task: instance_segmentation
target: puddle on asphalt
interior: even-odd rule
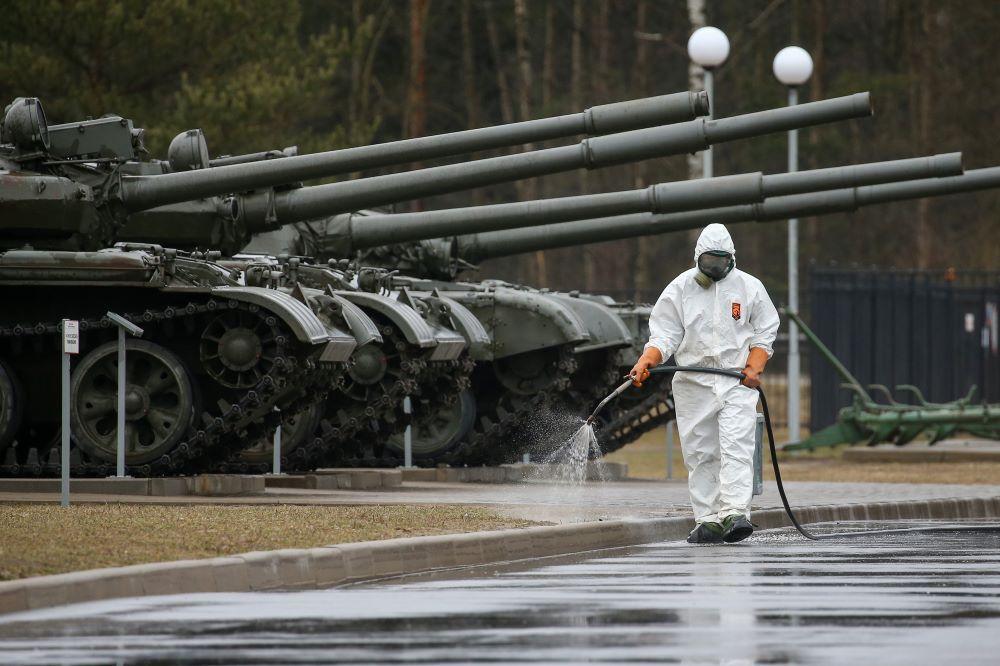
[[[789,663],[989,663],[1000,649],[1000,534],[962,531],[876,535],[810,543],[790,529],[758,533],[746,542],[729,546],[694,546],[673,542],[546,560],[539,566],[520,563],[323,590],[280,593],[194,595],[109,601],[0,617],[0,653],[9,664],[302,663],[578,662]],[[879,525],[848,523],[809,526],[820,533],[871,527],[909,527],[928,522]]]

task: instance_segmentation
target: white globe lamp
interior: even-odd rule
[[[729,55],[730,49],[730,43],[724,32],[716,27],[706,26],[694,31],[690,37],[687,46],[689,56],[693,62],[706,69],[713,69],[723,64]]]
[[[706,26],[693,31],[688,41],[687,48],[690,59],[704,70],[704,87],[709,99],[709,120],[713,117],[715,109],[714,82],[713,70],[725,62],[730,52],[730,43],[724,32],[716,27]],[[704,177],[711,177],[713,173],[713,149],[709,147],[703,152],[702,171]]]
[[[800,86],[809,80],[813,70],[813,60],[807,51],[797,46],[790,46],[782,49],[778,52],[773,61],[773,72],[778,81],[788,87]]]

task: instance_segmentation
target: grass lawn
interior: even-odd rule
[[[844,447],[815,453],[785,454],[779,458],[783,480],[796,481],[960,484],[1000,485],[1000,463],[989,462],[897,463],[860,463],[843,461],[841,457]],[[634,478],[661,479],[666,478],[666,429],[658,428],[620,450],[606,456],[605,460],[628,463],[630,476]],[[684,467],[679,441],[675,434],[673,478],[685,479],[687,475]],[[764,479],[773,479],[769,453],[765,450]],[[784,433],[776,433],[776,441],[782,441]]]
[[[463,506],[175,506],[120,504],[58,506],[47,504],[3,504],[0,510],[0,580],[97,568],[182,559],[214,557],[259,550],[314,547],[347,542],[521,527],[538,523],[504,517],[487,509]]]

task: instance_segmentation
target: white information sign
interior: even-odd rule
[[[63,353],[70,354],[79,354],[80,350],[79,329],[79,321],[75,320],[62,320],[63,344]]]

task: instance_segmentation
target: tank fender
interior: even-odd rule
[[[308,288],[296,284],[290,293],[295,298],[308,305],[326,327],[330,340],[320,359],[322,361],[336,363],[346,363],[360,343],[350,329],[343,314],[342,304],[334,297],[318,289]],[[371,340],[366,338],[366,342]]]
[[[413,308],[390,297],[372,293],[351,291],[335,291],[331,293],[340,296],[363,309],[378,313],[386,317],[399,327],[408,342],[422,348],[430,348],[435,347],[437,343],[433,330]]]
[[[326,327],[308,306],[290,295],[280,291],[259,287],[231,286],[218,286],[211,289],[213,296],[257,305],[277,315],[288,325],[298,340],[310,344],[320,345],[329,341]]]
[[[448,306],[450,310],[450,319],[454,327],[465,339],[471,358],[476,361],[488,360],[493,356],[490,352],[491,338],[482,323],[470,310],[453,298],[447,297],[436,290],[431,294],[415,294],[433,305],[440,303]]]
[[[590,340],[590,334],[586,325],[572,309],[545,293],[498,287],[487,291],[448,291],[449,297],[460,302],[478,318],[491,336],[493,358],[498,359],[533,350],[568,344],[584,344]]]
[[[337,302],[341,308],[343,317],[355,339],[359,347],[373,342],[377,344],[382,343],[383,339],[376,323],[359,307],[336,293],[329,285],[324,294]]]
[[[466,341],[462,334],[455,330],[450,317],[442,317],[440,312],[433,311],[435,305],[422,298],[416,298],[404,287],[397,294],[397,301],[405,304],[420,315],[422,319],[433,331],[436,342],[436,346],[429,359],[433,361],[451,361],[457,359],[467,347]],[[438,305],[449,310],[448,306],[439,303]]]
[[[621,317],[611,309],[599,303],[584,299],[572,294],[548,294],[553,298],[564,304],[575,312],[585,323],[591,336],[590,341],[574,348],[574,353],[580,353],[605,348],[630,346],[633,341],[633,336],[628,327]]]

